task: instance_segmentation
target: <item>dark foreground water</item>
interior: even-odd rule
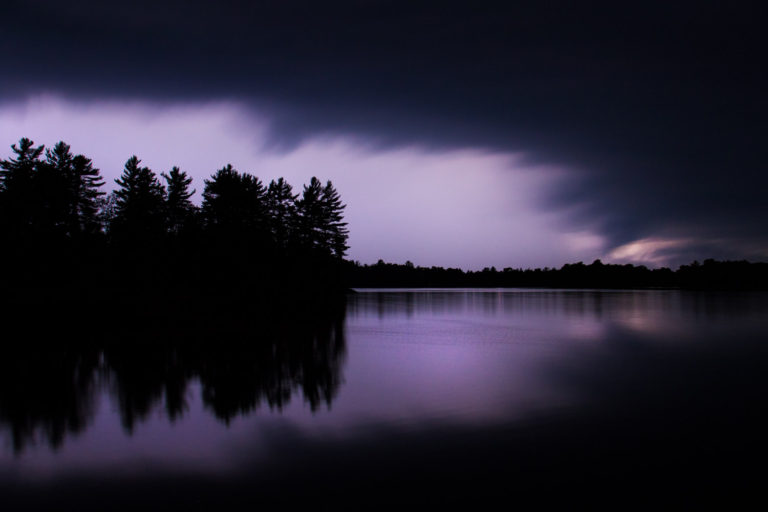
[[[0,509],[212,509],[237,505],[357,509],[445,505],[525,507],[552,505],[625,508],[712,504],[764,506],[768,423],[768,298],[765,294],[662,291],[442,290],[358,291],[340,308],[274,317],[246,311],[214,322],[184,309],[148,320],[146,312],[128,311],[120,325],[94,332],[61,331],[41,316],[25,335],[6,333],[0,369]],[[166,320],[174,314],[183,315],[178,324]]]

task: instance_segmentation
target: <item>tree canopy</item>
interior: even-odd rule
[[[294,270],[303,266],[315,268],[318,262],[340,262],[345,253],[348,234],[343,218],[344,205],[330,181],[324,187],[314,176],[301,196],[293,192],[293,187],[282,177],[265,185],[258,177],[239,171],[229,164],[215,171],[204,183],[200,207],[193,202],[196,193],[192,178],[177,166],[158,175],[135,155],[128,158],[113,190],[106,194],[101,174],[89,158],[72,152],[71,147],[61,140],[48,150],[23,137],[12,149],[13,157],[0,161],[0,236],[17,251],[14,263],[18,268],[27,267],[27,275],[40,274],[32,269],[43,261],[66,261],[104,276],[121,276],[120,282],[164,280],[162,267],[182,280],[200,279],[211,282],[204,267],[227,267],[226,275],[219,275],[213,281],[225,279],[250,284],[274,280],[267,269],[280,267],[282,272],[293,272],[295,279],[314,279]],[[43,255],[41,248],[66,245],[69,252]]]

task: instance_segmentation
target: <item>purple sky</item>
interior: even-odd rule
[[[74,150],[92,157],[111,189],[127,158],[134,153],[159,174],[176,164],[193,176],[198,203],[205,179],[228,162],[267,181],[283,176],[298,189],[314,175],[334,182],[347,204],[346,217],[351,231],[349,257],[370,264],[379,260],[480,269],[486,266],[507,267],[558,266],[566,262],[605,256],[605,240],[587,228],[579,231],[567,227],[567,211],[557,212],[542,208],[538,202],[545,188],[560,178],[564,171],[549,166],[526,164],[518,154],[465,149],[435,151],[417,147],[377,148],[348,136],[316,137],[290,149],[275,149],[267,144],[267,125],[258,115],[235,103],[161,105],[139,102],[71,102],[55,96],[40,96],[0,107],[0,139],[7,142],[0,156],[10,156],[10,145],[22,134],[49,146],[63,138]]]
[[[653,2],[500,2],[436,0],[329,0],[321,3],[298,0],[136,0],[128,4],[88,0],[10,0],[0,3],[0,40],[4,69],[0,89],[0,153],[24,135],[48,146],[62,139],[89,157],[112,179],[134,152],[158,173],[178,164],[195,177],[200,191],[201,179],[228,162],[265,180],[282,174],[298,188],[311,175],[334,180],[349,207],[351,257],[364,262],[383,260],[469,268],[549,266],[593,258],[672,266],[704,258],[768,260],[768,215],[765,128],[768,118],[768,75],[764,71],[768,5],[753,0]]]

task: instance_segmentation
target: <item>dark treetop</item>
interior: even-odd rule
[[[159,177],[134,155],[127,160],[122,175],[115,181],[117,188],[107,195],[100,190],[104,183],[88,158],[73,154],[67,144],[60,142],[48,151],[24,137],[12,148],[14,156],[0,162],[0,238],[7,249],[2,256],[8,284],[51,286],[79,284],[121,288],[156,287],[223,289],[250,291],[304,290],[326,293],[342,289],[340,265],[347,248],[348,231],[342,215],[345,206],[330,180],[324,185],[314,176],[300,194],[294,194],[291,186],[282,178],[265,186],[258,178],[227,165],[205,180],[201,207],[190,202],[192,179],[176,166]]]

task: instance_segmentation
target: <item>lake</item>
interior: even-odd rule
[[[0,504],[13,509],[210,509],[244,503],[331,508],[405,507],[458,504],[488,506],[500,499],[507,505],[585,505],[623,508],[721,503],[731,505],[763,500],[768,399],[768,294],[653,290],[631,291],[510,289],[394,290],[355,290],[339,308],[274,317],[247,311],[211,323],[198,313],[180,317],[183,329],[138,315],[119,327],[94,329],[66,338],[54,322],[28,323],[25,336],[7,335],[0,372]]]

